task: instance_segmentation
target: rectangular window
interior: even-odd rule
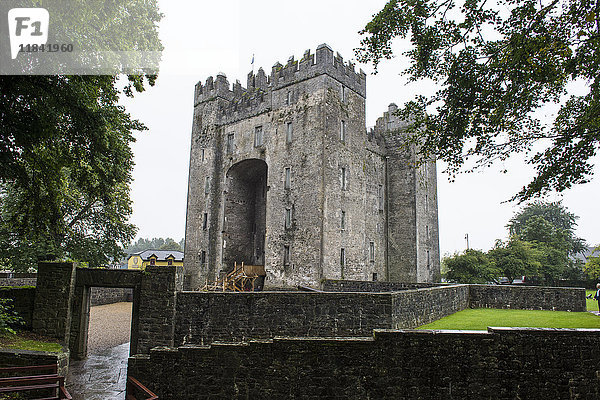
[[[203,147],[201,150],[201,161],[204,162],[205,160],[205,150]]]
[[[203,220],[202,224],[203,230],[207,230],[208,224],[208,213],[204,213],[203,216]]]
[[[340,140],[343,142],[347,141],[346,140],[346,123],[343,119],[341,122],[340,131]]]
[[[341,211],[341,217],[340,226],[341,230],[345,230],[346,228],[346,213],[345,211]]]
[[[285,227],[286,229],[290,229],[292,226],[292,210],[288,208],[285,211]]]
[[[378,279],[378,275],[377,273],[373,273],[372,275],[372,279],[373,281],[377,281]]]
[[[429,268],[430,264],[430,252],[431,251],[427,250],[427,265]]]
[[[284,265],[289,265],[290,263],[290,246],[286,245],[284,247],[284,252],[283,256],[284,260]]]
[[[286,143],[290,144],[292,142],[293,136],[293,127],[292,122],[288,122],[290,123],[287,123],[286,138]]]
[[[346,258],[345,249],[343,248],[341,248],[340,255],[340,265],[342,268],[343,269],[346,265]]]
[[[346,103],[345,102],[347,101],[347,92],[346,87],[342,85],[342,102]]]
[[[288,91],[286,95],[286,105],[291,105],[292,101],[292,95],[290,91]]]
[[[206,251],[202,250],[201,253],[201,258],[200,256],[201,260],[201,264],[206,264]]]
[[[255,147],[263,146],[264,142],[263,134],[263,130],[262,126],[259,126],[255,128]]]
[[[341,188],[342,190],[346,190],[347,186],[347,175],[346,168],[344,167],[342,167],[340,171]]]
[[[230,133],[227,137],[227,153],[232,153],[234,149],[234,133]]]
[[[369,260],[371,263],[375,262],[375,246],[374,242],[370,242],[369,245]]]
[[[210,179],[211,178],[207,177],[205,179],[205,195],[208,195],[210,191]]]
[[[383,211],[384,209],[384,196],[383,185],[379,185],[378,188],[378,207],[380,211]]]
[[[291,168],[287,167],[289,168],[285,168],[284,189],[291,189]]]

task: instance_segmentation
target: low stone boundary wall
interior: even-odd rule
[[[58,374],[62,376],[67,376],[69,361],[69,353],[66,349],[61,352],[52,352],[5,349],[0,349],[0,367],[17,367],[24,366],[45,365],[58,364]]]
[[[239,293],[179,292],[176,300],[175,345],[194,343],[199,344],[209,343],[213,341],[240,341],[249,339],[272,338],[279,335],[292,336],[346,336],[346,337],[371,335],[374,328],[392,328],[392,315],[393,297],[391,293],[339,293],[271,292]]]
[[[497,399],[535,398],[550,399],[566,398],[597,399],[600,395],[600,330],[506,329],[477,333],[426,331],[375,331],[374,337],[349,339],[285,338],[241,344],[214,344],[210,346],[182,347],[177,349],[155,348],[148,354],[129,358],[128,374],[139,380],[163,400],[208,398],[215,399],[284,399],[294,398],[315,399],[327,398],[366,399],[469,399],[474,398]]]
[[[469,285],[469,304],[471,308],[506,308],[530,310],[544,310],[567,311],[582,312],[586,311],[585,288],[536,287],[530,286],[477,285]]]
[[[100,305],[111,304],[121,302],[128,302],[132,301],[133,289],[129,288],[114,288],[92,287],[90,290],[90,302],[91,306],[96,306]]]
[[[12,299],[13,308],[23,320],[25,325],[23,327],[26,329],[31,329],[32,325],[34,306],[35,288],[31,287],[30,288],[16,287],[15,288],[9,287],[0,287],[0,298],[5,298]]]
[[[37,279],[37,273],[22,273],[6,272],[2,272],[0,275],[0,287],[5,286],[35,286]]]
[[[392,314],[393,324],[392,328],[415,328],[421,325],[433,322],[439,319],[465,309],[469,307],[469,287],[466,285],[458,285],[454,286],[438,287],[425,289],[411,290],[393,293],[392,297],[393,301]]]
[[[322,282],[321,286],[321,290],[328,292],[390,292],[433,287],[448,286],[447,284],[437,283],[413,283],[391,282],[369,281],[334,280],[327,279]]]

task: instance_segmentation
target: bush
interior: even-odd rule
[[[0,298],[0,335],[8,333],[15,334],[14,328],[24,324],[23,319],[14,311],[12,303],[13,300],[11,299]]]

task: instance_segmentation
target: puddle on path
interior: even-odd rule
[[[66,387],[74,400],[123,400],[125,397],[125,391],[127,375],[127,362],[129,354],[129,342],[115,347],[101,351],[95,354],[89,354],[87,359],[80,361],[70,361]]]

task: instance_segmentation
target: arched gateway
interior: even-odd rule
[[[226,175],[223,239],[223,266],[227,271],[231,270],[235,262],[253,265],[264,265],[265,257],[267,174],[268,167],[265,161],[258,159],[249,159],[237,163],[230,168]]]

